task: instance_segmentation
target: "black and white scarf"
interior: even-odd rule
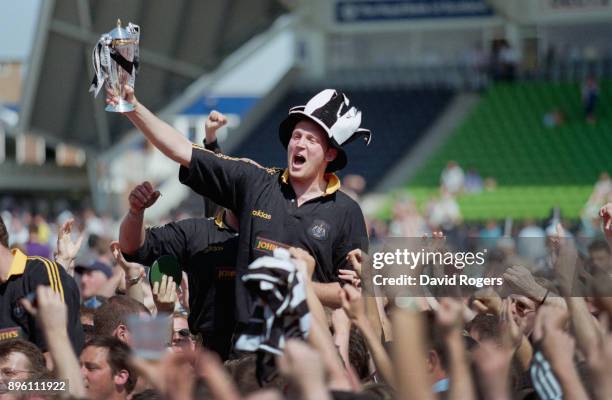
[[[236,342],[236,349],[244,351],[261,351],[276,355],[281,355],[286,341],[290,338],[306,339],[310,328],[310,313],[307,305],[304,279],[290,259],[289,252],[285,249],[281,248],[274,250],[274,257],[267,256],[260,257],[250,264],[247,273],[241,278],[246,286],[256,298],[256,302],[254,311],[245,330]]]

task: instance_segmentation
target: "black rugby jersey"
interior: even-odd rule
[[[12,249],[14,258],[6,281],[0,284],[0,340],[4,340],[19,337],[30,341],[37,345],[43,352],[47,351],[47,347],[42,330],[38,327],[35,319],[20,305],[20,300],[36,290],[37,286],[42,285],[49,286],[62,297],[68,309],[68,324],[67,329],[70,340],[77,355],[79,354],[84,344],[84,335],[80,319],[80,297],[77,285],[73,278],[60,266],[54,262],[42,257],[28,257],[18,249]]]
[[[159,257],[166,255],[173,256],[188,275],[189,291],[189,311],[188,321],[191,332],[202,334],[204,346],[215,351],[223,358],[227,357],[235,324],[234,312],[235,308],[235,268],[238,240],[238,234],[224,225],[221,218],[191,218],[146,229],[144,245],[133,254],[124,254],[126,260],[151,266]]]
[[[235,212],[240,220],[240,234],[237,263],[237,309],[239,322],[246,323],[250,314],[252,301],[240,279],[251,261],[263,255],[270,254],[274,248],[293,246],[304,248],[315,258],[316,264],[313,280],[324,283],[339,282],[336,271],[340,268],[353,269],[346,260],[347,252],[357,248],[367,252],[368,239],[363,215],[358,204],[346,194],[338,190],[341,184],[335,174],[327,174],[328,185],[324,195],[310,200],[297,207],[296,196],[288,180],[288,172],[282,169],[261,167],[245,159],[238,159],[210,152],[194,144],[190,166],[180,168],[179,179],[198,193]]]

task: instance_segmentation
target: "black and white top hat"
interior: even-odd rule
[[[325,89],[310,99],[306,105],[291,108],[287,117],[279,126],[279,137],[283,145],[287,147],[295,126],[300,120],[308,119],[316,123],[327,133],[330,144],[339,151],[335,160],[328,165],[327,172],[333,172],[344,168],[347,163],[347,158],[342,146],[362,136],[368,146],[371,140],[371,133],[368,129],[360,128],[361,120],[361,111],[351,106],[348,97],[342,92],[332,89]]]

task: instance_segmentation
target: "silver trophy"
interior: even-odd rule
[[[94,93],[95,98],[105,82],[107,86],[120,100],[115,106],[107,105],[105,110],[111,112],[126,112],[133,111],[134,106],[125,100],[125,85],[134,86],[138,65],[138,48],[140,32],[140,26],[129,23],[126,29],[121,26],[121,20],[117,20],[117,28],[107,33],[103,34],[94,48],[92,58],[95,74],[89,91]]]

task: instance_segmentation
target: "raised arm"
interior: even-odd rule
[[[440,305],[436,311],[436,317],[438,326],[442,331],[449,358],[449,372],[450,380],[449,399],[475,399],[476,397],[465,348],[462,332],[462,328],[463,324],[461,315],[462,311],[461,303],[453,298],[440,298]]]
[[[58,264],[63,266],[70,276],[74,276],[75,260],[84,239],[84,233],[80,233],[77,241],[72,241],[71,235],[74,222],[72,218],[63,223],[59,230],[58,234],[57,245],[55,253],[55,260]]]
[[[134,254],[143,245],[145,240],[144,217],[144,210],[153,205],[160,196],[160,192],[153,189],[150,183],[146,181],[135,187],[131,192],[129,196],[129,204],[130,208],[127,214],[123,219],[120,227],[119,242],[120,247],[123,252],[129,254]]]
[[[173,127],[158,117],[150,111],[136,99],[133,88],[126,85],[125,90],[126,95],[125,100],[134,105],[134,111],[124,113],[136,127],[146,136],[149,141],[165,155],[183,166],[188,167],[191,161],[192,143],[182,134]],[[118,97],[112,92],[107,89],[107,104],[115,105],[118,101]]]
[[[342,307],[351,320],[363,335],[376,367],[377,371],[390,386],[395,387],[396,383],[392,363],[380,341],[380,332],[373,329],[367,315],[366,304],[362,298],[361,293],[355,288],[350,285],[345,285],[342,294]]]
[[[43,331],[46,342],[55,367],[55,372],[58,378],[68,381],[68,390],[70,395],[79,398],[83,398],[86,393],[85,387],[81,377],[79,364],[69,338],[67,329],[68,321],[68,310],[66,305],[58,293],[54,292],[50,287],[40,285],[36,291],[36,307],[27,299],[23,299],[21,303],[26,310],[36,318],[37,322]]]
[[[603,221],[603,230],[607,241],[609,245],[612,245],[612,203],[608,203],[602,206],[599,213]]]

